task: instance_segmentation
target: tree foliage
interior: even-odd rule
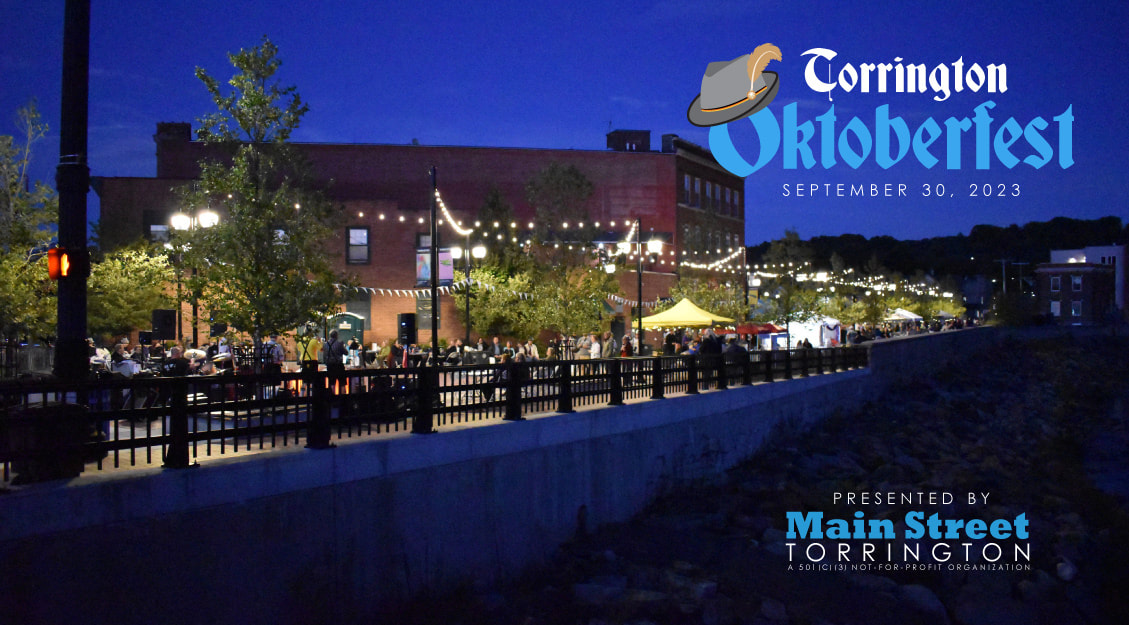
[[[586,243],[586,231],[577,225],[589,222],[586,205],[594,190],[593,184],[573,165],[563,165],[554,162],[549,164],[526,184],[526,198],[538,216],[534,231],[535,238],[539,241],[559,240]]]
[[[167,289],[174,276],[166,255],[148,247],[136,245],[112,251],[99,261],[92,264],[88,285],[88,329],[91,335],[118,335],[149,327],[151,320],[151,312],[155,309],[168,308],[172,300]]]
[[[259,46],[227,55],[235,70],[227,91],[203,69],[197,68],[196,74],[212,97],[218,111],[202,117],[197,135],[203,141],[216,147],[227,158],[202,160],[200,181],[185,193],[185,201],[196,210],[218,209],[222,217],[216,226],[177,234],[177,243],[183,246],[185,262],[200,272],[190,284],[213,317],[259,340],[264,334],[293,330],[342,300],[336,285],[349,282],[333,271],[325,248],[335,235],[334,207],[311,182],[308,166],[287,142],[308,109],[293,87],[280,87],[275,75],[281,64],[276,46],[265,36]]]
[[[703,309],[715,314],[731,318],[740,323],[746,319],[749,309],[746,303],[744,286],[730,281],[723,283],[699,277],[682,277],[670,291],[670,301],[654,308],[655,313],[667,310],[683,298],[689,299]]]
[[[54,335],[56,319],[55,284],[48,279],[44,252],[54,237],[58,214],[57,197],[51,188],[38,181],[32,186],[28,177],[33,145],[47,134],[47,125],[42,122],[36,104],[32,102],[18,110],[16,121],[18,136],[0,135],[0,227],[0,335],[7,337],[25,336],[42,337]]]

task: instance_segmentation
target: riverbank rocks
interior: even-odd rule
[[[1101,492],[1089,477],[1082,458],[1090,457],[1090,470],[1109,485],[1129,484],[1129,456],[1108,444],[1089,456],[1086,447],[1107,431],[1126,432],[1129,415],[1109,412],[1114,398],[1125,393],[1123,374],[1129,370],[1129,341],[1105,337],[1102,341],[1075,340],[1011,342],[955,362],[936,374],[887,391],[805,430],[776,435],[763,451],[725,476],[663,497],[631,523],[602,528],[563,546],[547,567],[501,592],[506,599],[489,601],[494,611],[484,615],[456,602],[429,620],[404,619],[398,623],[652,625],[924,625],[1117,624],[1129,622],[1129,594],[1120,587],[1129,557],[1129,520],[1124,501]],[[880,571],[855,550],[841,561],[833,548],[811,562],[798,546],[789,551],[787,511],[822,511],[830,518],[846,518],[861,510],[867,519],[893,520],[897,539],[889,542],[898,562],[905,548],[920,548],[921,561],[939,567]],[[996,553],[978,549],[984,541],[949,539],[953,559],[935,561],[929,549],[938,540],[905,538],[905,511],[920,510],[947,518],[1013,519],[1022,513],[1028,521],[1030,562],[1012,552],[1011,540],[997,540],[1008,551],[998,561],[1024,564],[1016,570],[990,568]],[[952,493],[951,504],[876,505],[844,502],[845,493]],[[961,542],[971,542],[968,566],[947,567],[964,560]],[[987,494],[988,500],[969,505],[968,493]],[[886,560],[884,548],[874,559]]]

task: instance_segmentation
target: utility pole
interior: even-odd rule
[[[1013,262],[1012,265],[1019,267],[1019,282],[1020,294],[1023,294],[1023,266],[1030,264],[1026,262]]]
[[[1002,278],[1002,290],[1003,294],[1007,294],[1006,285],[1006,263],[1011,262],[1011,259],[997,259],[993,262],[1001,262]]]
[[[84,380],[89,371],[89,361],[85,342],[87,307],[87,278],[90,266],[86,235],[87,221],[87,194],[89,186],[89,169],[87,159],[89,68],[90,0],[67,0],[65,6],[61,103],[60,158],[56,173],[56,184],[59,196],[58,244],[70,257],[75,269],[58,280],[57,319],[57,338],[55,346],[54,373],[60,380],[70,381]]]

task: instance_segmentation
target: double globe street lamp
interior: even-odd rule
[[[470,346],[471,319],[471,315],[470,311],[472,258],[481,260],[486,257],[487,251],[485,246],[480,243],[471,248],[468,236],[467,248],[456,246],[452,247],[450,251],[453,259],[457,260],[465,257],[466,261],[466,271],[467,287],[465,295],[466,301],[466,311],[465,336],[464,349]]]
[[[642,285],[643,244],[641,240],[641,227],[640,220],[636,219],[634,223],[636,235],[635,245],[637,256],[636,260],[637,286],[637,299],[634,309],[637,319],[637,329],[635,350],[636,355],[640,355],[643,343],[643,336]],[[646,243],[646,252],[653,258],[662,252],[663,241],[653,238]],[[630,254],[632,245],[629,241],[622,241],[617,244],[617,253],[625,255]],[[615,272],[615,264],[610,262],[605,265],[605,270],[610,274]]]
[[[210,209],[206,209],[198,212],[194,208],[188,213],[176,213],[170,217],[170,226],[173,230],[191,232],[199,228],[208,229],[219,223],[219,215]],[[192,303],[192,348],[197,348],[199,344],[198,339],[198,299],[195,287],[193,288]],[[179,296],[179,273],[178,276],[177,340],[182,340],[182,323]],[[195,265],[192,269],[194,279],[198,275]]]

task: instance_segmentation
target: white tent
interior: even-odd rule
[[[817,317],[805,322],[792,322],[789,326],[792,346],[796,346],[806,338],[815,347],[829,347],[838,345],[840,341],[840,333],[841,325],[839,320],[829,317]]]
[[[923,319],[921,316],[907,310],[901,308],[897,308],[884,320],[889,321],[919,321]]]

